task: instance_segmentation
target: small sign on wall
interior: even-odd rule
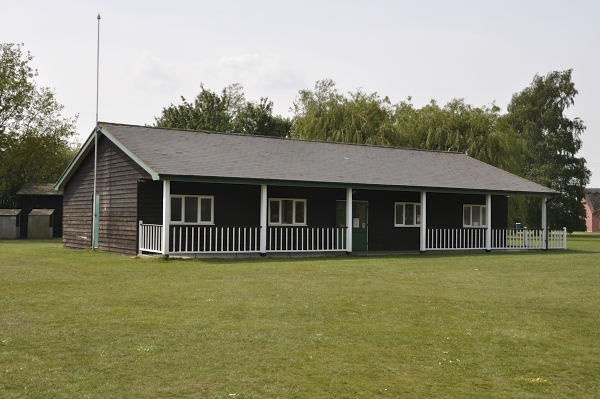
[[[359,218],[353,218],[353,228],[358,228],[360,227],[360,223]]]

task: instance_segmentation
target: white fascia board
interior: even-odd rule
[[[64,189],[64,186],[68,181],[76,169],[93,147],[94,141],[94,136],[96,133],[97,128],[95,128],[86,140],[74,158],[65,171],[58,180],[54,187],[54,190]]]
[[[105,136],[110,140],[120,149],[128,156],[147,172],[149,173],[153,180],[159,180],[159,174],[121,143],[106,129],[100,127],[101,132]]]
[[[95,129],[94,129],[64,173],[63,173],[54,187],[55,190],[64,189],[64,185],[69,181],[75,171],[83,161],[89,152],[93,149],[94,143],[94,136],[97,132],[101,135],[105,136],[146,171],[149,173],[153,180],[159,180],[159,174],[155,171],[138,157],[134,154],[122,144],[112,135],[105,129],[99,126]]]

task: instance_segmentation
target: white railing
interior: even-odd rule
[[[346,251],[346,228],[330,227],[269,227],[267,238],[267,252],[307,252],[342,251]]]
[[[481,228],[454,228],[427,228],[426,233],[426,250],[454,250],[477,249],[486,249],[486,243],[485,236],[486,230]]]
[[[170,226],[169,253],[173,254],[182,253],[225,253],[260,252],[260,227],[227,227],[205,226]]]
[[[548,230],[548,249],[567,249],[567,231],[565,226],[562,230]]]
[[[486,249],[486,229],[456,229],[428,228],[426,236],[426,250],[453,250]],[[513,249],[517,250],[540,249],[544,249],[544,230],[540,229],[492,229],[491,241],[491,245],[490,249]],[[567,238],[566,227],[562,230],[548,230],[548,249],[566,249],[566,242]]]
[[[162,253],[162,236],[163,226],[155,224],[144,224],[141,220],[139,223],[139,249],[140,253],[143,252]]]
[[[525,228],[521,229],[492,229],[492,249],[543,249],[544,235],[544,230],[540,229],[528,229]]]

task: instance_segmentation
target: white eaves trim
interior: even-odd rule
[[[99,125],[98,125],[89,136],[73,160],[59,179],[53,188],[56,190],[64,189],[64,185],[69,181],[75,171],[93,148],[95,135],[99,132],[100,134],[105,136],[134,161],[147,172],[149,173],[153,180],[159,180],[159,174],[123,145],[111,134],[105,129]]]
[[[108,130],[101,127],[100,129],[103,135],[104,135],[109,139],[119,148],[134,161],[147,172],[149,173],[153,180],[159,180],[159,176],[157,172],[148,165],[122,144],[111,134],[110,134]]]

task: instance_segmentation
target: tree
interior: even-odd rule
[[[23,54],[22,45],[8,44],[0,44],[0,205],[11,205],[11,198],[22,185],[29,182],[44,183],[54,183],[66,168],[74,155],[74,150],[68,141],[76,133],[75,126],[77,115],[73,118],[62,118],[61,113],[63,106],[58,103],[52,90],[38,87],[34,79],[37,73],[29,64],[33,57],[30,53]]]
[[[350,93],[346,95],[339,93],[332,80],[327,79],[316,82],[314,90],[301,90],[293,105],[294,114],[292,132],[293,137],[316,140],[333,141],[361,144],[394,145],[393,130],[391,123],[392,108],[388,97],[382,98],[376,93],[367,94],[359,90],[355,93]]]
[[[316,83],[314,90],[301,90],[294,104],[293,136],[301,138],[362,144],[372,144],[446,151],[452,150],[466,153],[472,157],[520,175],[524,157],[524,140],[514,132],[508,122],[500,113],[500,108],[496,106],[478,108],[467,104],[461,99],[452,100],[442,108],[434,101],[419,109],[415,108],[409,100],[392,105],[388,97],[381,97],[376,93],[368,94],[359,90],[344,95],[337,90],[333,81],[323,80]]]
[[[290,133],[291,123],[288,119],[273,115],[273,103],[267,98],[261,98],[259,102],[247,102],[243,93],[243,87],[239,84],[230,85],[223,89],[220,95],[206,88],[201,83],[200,90],[193,103],[189,103],[183,96],[181,105],[171,105],[163,109],[160,117],[155,118],[155,126],[169,128],[174,128],[194,130],[205,130],[223,132],[233,132],[247,134],[285,137]]]
[[[523,139],[515,133],[506,119],[500,112],[500,108],[494,104],[490,107],[475,107],[465,103],[463,99],[454,99],[441,108],[434,100],[418,110],[413,107],[409,102],[402,102],[395,106],[393,124],[398,144],[405,147],[445,151],[453,151],[462,152],[476,159],[516,174],[521,174],[524,161],[525,144]]]
[[[574,104],[574,98],[578,93],[571,78],[572,70],[549,72],[545,77],[536,75],[531,85],[519,93],[514,94],[508,108],[508,120],[515,131],[526,141],[528,149],[524,171],[525,177],[531,180],[560,192],[562,194],[549,203],[549,225],[554,228],[566,227],[569,232],[585,229],[585,212],[581,201],[584,196],[584,189],[589,180],[590,172],[587,168],[585,158],[575,157],[582,145],[580,137],[586,128],[580,118],[569,119],[564,112]],[[538,227],[541,223],[540,201],[528,200],[525,205],[527,209],[527,224]]]

